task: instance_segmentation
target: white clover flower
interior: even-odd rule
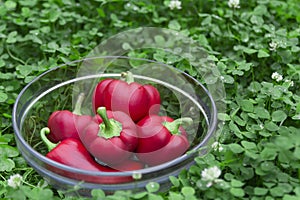
[[[17,174],[10,176],[10,177],[7,181],[8,186],[15,188],[19,187],[21,185],[23,181],[23,177],[19,174]]]
[[[272,79],[278,81],[276,82],[281,82],[279,81],[283,80],[283,76],[277,72],[273,72],[275,73],[272,73],[271,77]]]
[[[294,82],[291,80],[285,80],[285,82],[289,84],[289,87],[293,87],[294,86]]]
[[[213,167],[207,168],[205,169],[201,172],[202,180],[207,182],[207,185],[206,186],[208,187],[212,186],[213,183],[219,182],[222,180],[217,178],[221,175],[221,170],[216,166]]]
[[[277,42],[273,41],[272,40],[269,44],[269,50],[272,51],[276,51],[278,47],[279,44]]]
[[[181,1],[177,0],[171,0],[169,3],[169,8],[172,10],[176,8],[177,9],[181,9],[182,8],[181,5]]]
[[[229,0],[228,2],[228,6],[231,8],[240,8],[240,1],[238,0]]]
[[[264,129],[264,125],[262,124],[259,125],[260,129]]]
[[[222,146],[219,142],[214,142],[212,145],[213,150],[215,151],[219,151],[219,152],[223,151],[224,148]]]

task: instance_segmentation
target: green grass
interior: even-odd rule
[[[226,109],[218,115],[220,120],[225,122],[217,132],[219,136],[216,148],[204,157],[196,157],[196,164],[188,171],[184,171],[177,177],[170,177],[172,184],[170,191],[163,193],[157,193],[159,185],[150,182],[145,192],[136,194],[130,191],[118,191],[114,194],[106,195],[99,189],[92,192],[93,199],[175,199],[236,199],[267,200],[276,199],[293,200],[300,199],[300,53],[300,26],[300,5],[298,0],[249,0],[240,2],[240,8],[230,8],[226,1],[210,0],[202,1],[182,0],[181,9],[169,9],[169,1],[143,0],[139,1],[103,0],[51,0],[47,1],[29,0],[0,0],[0,114],[0,199],[70,199],[62,191],[57,191],[47,184],[24,160],[16,147],[14,139],[11,118],[12,107],[17,96],[23,87],[35,77],[43,72],[60,64],[83,58],[102,41],[120,32],[140,27],[154,27],[171,29],[179,32],[194,40],[204,48],[219,70],[218,80],[223,81],[226,93]],[[132,51],[127,54],[133,57],[141,57],[167,62],[199,79],[201,75],[198,68],[188,64],[186,60],[158,50],[149,55],[141,51]],[[215,166],[222,171],[220,175],[208,181],[202,172]],[[21,174],[23,181],[20,186],[12,188],[8,181],[13,174]]]

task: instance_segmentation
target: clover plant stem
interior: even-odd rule
[[[179,127],[184,124],[189,125],[191,125],[193,122],[192,118],[186,117],[182,118],[180,118],[175,120],[171,122],[163,122],[163,125],[168,129],[171,134],[176,135],[181,134],[180,130],[179,132]]]
[[[74,111],[73,109],[73,114],[80,115],[82,114],[81,111],[82,104],[85,97],[84,93],[80,93],[78,96],[75,106]]]
[[[105,107],[99,107],[97,110],[97,112],[100,116],[102,118],[103,122],[99,124],[99,129],[98,136],[102,137],[106,139],[109,139],[113,137],[119,137],[122,130],[122,124],[114,119],[109,119],[107,115],[107,112]]]
[[[42,140],[46,145],[48,149],[48,151],[50,151],[55,148],[58,144],[53,143],[46,137],[47,136],[45,135],[50,133],[50,129],[47,127],[45,127],[41,129],[40,134]]]

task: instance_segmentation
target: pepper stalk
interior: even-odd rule
[[[41,129],[40,134],[42,140],[46,145],[48,149],[48,151],[50,151],[55,148],[58,144],[53,143],[46,137],[47,136],[45,135],[50,133],[50,129],[47,127],[45,127]]]
[[[169,131],[172,135],[180,135],[181,133],[179,129],[179,127],[183,125],[183,124],[190,125],[194,122],[193,121],[192,118],[188,117],[182,117],[184,118],[180,118],[175,120],[171,122],[164,121],[163,124]]]
[[[132,72],[128,71],[126,72],[122,72],[121,75],[122,80],[123,80],[129,84],[133,82],[134,82],[134,78]]]
[[[99,129],[98,136],[108,139],[115,137],[119,137],[122,130],[122,124],[119,122],[113,119],[109,119],[107,115],[107,112],[105,107],[99,107],[97,110],[97,112],[100,116],[103,121],[100,125],[99,123]]]

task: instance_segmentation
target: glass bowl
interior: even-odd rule
[[[161,191],[168,189],[170,185],[169,176],[176,176],[184,169],[188,169],[194,162],[195,156],[204,155],[209,150],[208,145],[213,139],[217,123],[217,109],[214,100],[204,85],[186,73],[168,65],[150,60],[125,57],[107,56],[100,56],[76,61],[56,67],[40,75],[28,84],[20,93],[16,100],[13,110],[13,126],[17,145],[22,155],[29,164],[55,188],[61,190],[68,190],[77,188],[77,193],[84,195],[89,195],[92,189],[101,189],[107,193],[111,193],[117,190],[128,190],[139,191],[144,190],[146,185],[150,182],[156,182],[160,184]],[[47,125],[48,118],[54,110],[73,110],[76,99],[80,93],[84,93],[85,97],[81,110],[83,114],[93,115],[91,100],[94,86],[103,78],[120,78],[120,72],[131,71],[136,82],[143,84],[151,84],[158,88],[162,101],[160,115],[167,115],[174,118],[183,117],[189,117],[193,118],[193,124],[185,128],[188,134],[190,146],[187,152],[173,160],[157,165],[133,171],[107,172],[98,172],[82,170],[61,164],[46,157],[47,149],[40,137],[40,130]],[[126,181],[115,183],[96,182],[91,180],[113,179],[115,177],[127,177]]]

